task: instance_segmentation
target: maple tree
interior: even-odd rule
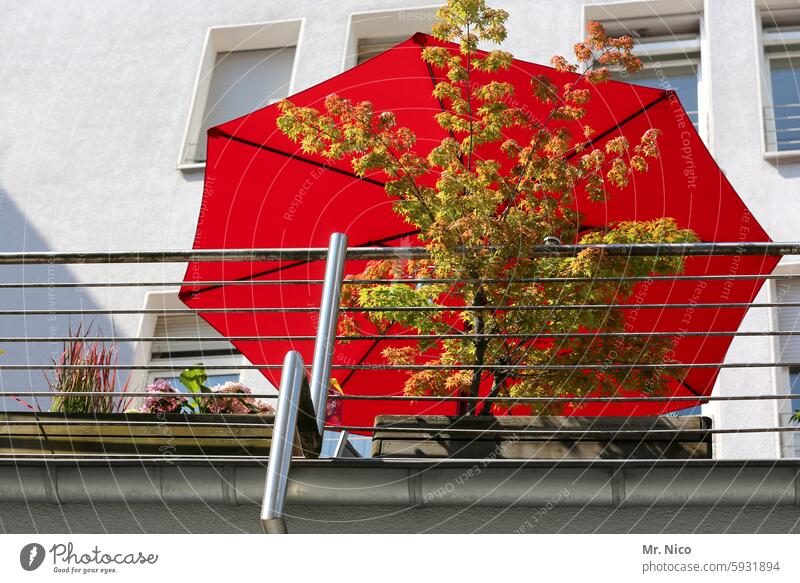
[[[333,160],[349,159],[357,175],[381,172],[396,212],[416,229],[430,256],[423,260],[372,261],[357,279],[398,279],[393,284],[356,284],[345,286],[343,304],[377,309],[358,316],[347,312],[340,322],[340,334],[354,334],[364,316],[383,333],[394,325],[417,334],[449,336],[382,351],[388,364],[471,365],[471,370],[438,369],[410,371],[404,387],[407,395],[459,395],[477,397],[482,384],[491,380],[491,388],[480,411],[476,399],[460,406],[460,414],[490,413],[493,397],[549,397],[563,395],[609,394],[628,390],[657,395],[668,382],[663,370],[613,368],[614,363],[667,363],[672,339],[662,337],[596,336],[584,332],[626,330],[622,310],[567,310],[549,305],[619,303],[630,299],[636,282],[612,277],[680,273],[684,264],[682,257],[611,257],[591,248],[571,257],[528,255],[525,250],[554,236],[559,241],[589,244],[696,242],[698,237],[669,218],[638,222],[621,222],[583,234],[574,202],[578,187],[600,203],[626,187],[633,173],[646,172],[649,161],[658,157],[658,129],[648,129],[634,145],[621,136],[606,141],[602,148],[592,145],[593,129],[580,122],[591,98],[590,86],[608,82],[612,67],[633,73],[641,68],[631,36],[609,37],[598,22],[588,24],[586,40],[575,45],[575,63],[557,55],[551,62],[558,71],[576,73],[575,81],[558,88],[547,76],[532,77],[530,87],[517,87],[492,77],[512,65],[512,54],[499,49],[479,51],[479,43],[500,45],[506,38],[506,11],[489,8],[483,0],[450,0],[439,11],[432,33],[437,40],[457,43],[458,51],[438,45],[424,47],[421,59],[443,75],[432,93],[443,106],[434,118],[447,135],[434,147],[422,151],[411,129],[399,126],[392,112],[376,112],[370,102],[354,103],[337,95],[327,96],[323,111],[282,101],[278,127],[306,151]],[[530,90],[547,111],[539,116],[515,105],[514,94]],[[561,406],[545,402],[531,406],[534,413],[560,412]],[[407,311],[391,309],[398,306],[422,307],[451,305],[454,309]],[[593,281],[542,282],[544,278],[610,278]],[[487,144],[496,144],[497,159],[480,155]],[[512,128],[517,136],[523,129],[529,137],[524,143],[507,137]],[[606,363],[608,368],[580,369],[586,363]],[[534,368],[550,364],[570,365],[559,370]],[[536,338],[538,334],[559,335],[557,339]]]

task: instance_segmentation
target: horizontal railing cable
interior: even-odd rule
[[[446,395],[438,396],[389,395],[362,395],[330,394],[329,399],[344,401],[388,401],[411,402],[482,402],[488,400],[492,402],[520,404],[531,403],[579,403],[658,402],[662,403],[708,401],[748,401],[773,400],[782,401],[798,399],[796,394],[774,394],[723,396],[653,396],[649,395],[635,396],[606,396],[588,397],[584,396],[568,397],[500,397]],[[218,398],[245,397],[268,399],[278,399],[277,394],[246,393],[180,393],[132,391],[128,392],[78,391],[74,392],[42,391],[2,391],[0,395],[3,398],[28,397],[32,398],[98,396],[113,398],[144,397],[166,397],[175,398],[214,397]]]
[[[15,397],[19,396],[36,397],[69,397],[90,396],[117,397],[156,397],[183,398],[181,399],[203,397],[218,398],[222,399],[227,398],[245,397],[269,399],[278,399],[276,394],[234,392],[208,392],[184,393],[149,391],[115,391],[111,392],[105,391],[0,391],[0,397]]]
[[[670,434],[693,435],[699,436],[712,434],[741,433],[794,432],[800,431],[800,426],[794,427],[776,427],[730,428],[708,429],[687,429],[683,428],[665,429],[625,429],[603,430],[581,429],[557,429],[559,437],[578,436],[607,435],[611,433],[616,436],[649,434],[664,435]],[[57,426],[69,425],[74,426],[96,425],[113,426],[134,426],[138,425],[153,426],[153,421],[123,421],[98,419],[84,420],[71,419],[67,420],[38,418],[34,421],[28,420],[1,420],[0,426],[29,425],[33,423],[38,425]],[[555,429],[531,429],[522,427],[505,429],[473,429],[453,427],[425,427],[424,431],[435,435],[439,433],[495,435],[539,435],[552,437]],[[325,429],[334,431],[387,432],[421,432],[421,427],[382,424],[377,426],[325,425]],[[158,421],[159,425],[184,426],[192,427],[203,426],[220,427],[220,423],[191,420],[184,422]],[[226,422],[224,426],[252,428],[270,428],[271,424],[263,423]]]
[[[166,456],[162,454],[96,454],[34,453],[28,454],[16,453],[12,455],[0,453],[0,463],[19,465],[30,463],[97,465],[106,466],[110,464],[129,465],[133,463],[163,464],[173,467],[177,464],[189,463],[199,465],[224,464],[228,462],[248,463],[263,467],[270,459],[265,455],[240,455],[186,454]],[[464,464],[473,465],[476,460],[484,464],[538,466],[564,465],[571,466],[589,464],[594,467],[601,464],[608,466],[627,465],[632,463],[650,466],[681,467],[716,465],[725,465],[727,460],[656,458],[639,460],[604,458],[600,459],[537,459],[533,458],[517,459],[500,459],[440,458],[432,461],[438,466],[450,461],[460,466]],[[784,464],[793,466],[798,462],[797,458],[786,458],[774,460],[756,460],[744,462],[759,465],[767,463],[773,466]],[[423,466],[431,463],[430,459],[418,458],[398,459],[400,465],[417,464]],[[348,459],[346,464],[372,465],[372,460]],[[387,463],[382,459],[381,464]]]
[[[150,251],[80,252],[10,252],[0,253],[0,265],[151,263],[289,261],[327,259],[328,248],[265,248],[259,249],[168,250]],[[727,242],[723,243],[649,243],[594,245],[534,245],[524,250],[527,257],[570,257],[588,250],[602,251],[606,256],[623,257],[660,256],[715,256],[759,255],[768,256],[793,255],[800,254],[800,242]],[[345,258],[353,260],[426,259],[430,253],[423,247],[349,247]]]
[[[713,434],[739,433],[795,432],[800,431],[800,426],[795,427],[762,427],[740,428],[698,429],[675,428],[671,429],[618,429],[610,430],[574,429],[557,429],[560,436],[578,436],[607,435],[611,432],[616,436],[648,434],[665,435],[669,434],[694,435],[699,436]],[[30,425],[32,422],[38,425],[59,426],[69,425],[74,426],[99,425],[108,426],[152,426],[153,421],[90,419],[86,420],[70,419],[53,419],[39,418],[34,421],[28,420],[1,420],[0,426]],[[438,433],[496,435],[539,435],[552,437],[555,429],[531,429],[522,427],[505,429],[473,429],[453,427],[425,427],[424,431],[434,434]],[[420,427],[386,424],[375,426],[335,425],[325,425],[325,429],[334,431],[387,432],[420,432]],[[182,422],[159,421],[159,425],[196,427],[201,426],[220,427],[219,423],[188,419]],[[272,424],[266,423],[231,422],[225,422],[225,426],[249,428],[270,428]]]
[[[607,276],[538,277],[501,279],[493,278],[468,278],[464,279],[442,278],[344,279],[342,285],[385,285],[402,284],[413,285],[436,284],[471,284],[475,283],[494,284],[527,284],[600,282],[643,281],[722,281],[797,279],[797,274],[750,274],[710,275],[706,274],[686,275]],[[88,288],[161,287],[239,286],[290,285],[320,285],[324,282],[319,279],[289,279],[285,280],[237,279],[233,280],[182,281],[116,282],[0,282],[0,289],[37,288]]]
[[[166,463],[171,466],[185,461],[192,462],[223,463],[235,461],[248,462],[257,462],[265,465],[269,459],[267,455],[232,455],[196,454],[165,455],[161,454],[136,454],[103,452],[95,454],[88,453],[82,454],[48,453],[41,454],[37,453],[15,453],[11,455],[0,453],[0,462],[11,462],[16,463],[24,461],[34,461],[43,460],[49,463],[65,463],[80,462],[109,464],[107,463],[151,462]]]
[[[549,365],[545,364],[530,365],[514,364],[503,365],[499,364],[437,364],[433,365],[417,364],[402,365],[378,364],[335,364],[330,367],[337,370],[363,370],[367,371],[394,370],[406,371],[421,370],[497,370],[509,372],[518,371],[577,370],[626,370],[633,369],[652,370],[702,368],[758,368],[777,367],[800,368],[800,362],[787,362],[773,363],[769,362],[701,363],[585,363],[577,362],[570,364]],[[0,364],[0,370],[176,370],[186,370],[186,364],[172,365],[164,363],[151,366],[145,365],[73,365],[51,364]],[[282,369],[280,364],[267,363],[243,365],[204,365],[205,370],[227,370],[233,368],[245,370],[267,370]],[[304,367],[311,368],[311,364]]]
[[[765,433],[773,432],[784,433],[800,431],[800,426],[794,427],[763,427],[741,428],[697,429],[615,429],[611,430],[553,429],[529,429],[525,428],[503,429],[477,429],[438,427],[420,427],[396,426],[389,424],[382,424],[378,426],[325,425],[326,429],[334,431],[354,431],[371,433],[380,432],[402,432],[417,433],[423,431],[432,435],[443,434],[492,435],[539,435],[553,439],[556,431],[559,439],[563,438],[598,435],[607,436],[611,434],[615,436],[651,434],[659,435],[672,435],[679,434],[688,438],[693,436],[700,437],[717,434]]]
[[[90,419],[54,419],[38,417],[34,420],[29,419],[17,420],[10,420],[4,419],[0,420],[0,437],[2,434],[2,426],[27,425],[32,424],[54,426],[66,425],[75,426],[94,426],[98,425],[109,426],[135,426],[140,425],[150,427],[157,425],[193,427],[201,426],[208,427],[224,427],[267,428],[271,427],[272,423],[239,422],[226,419],[224,423],[194,419],[183,421],[172,421],[160,419],[156,422],[149,420],[112,420],[96,418]],[[187,413],[187,417],[197,414]]]
[[[553,339],[586,338],[647,337],[752,337],[793,336],[800,335],[800,329],[789,331],[668,331],[636,332],[586,332],[564,333],[514,333],[502,334],[488,333],[408,334],[394,335],[386,334],[342,335],[336,336],[336,341],[373,341],[385,339],[402,340],[442,340],[459,339],[463,340],[484,339]],[[203,343],[245,341],[310,341],[316,338],[312,335],[250,335],[244,336],[209,337],[189,336],[153,336],[135,337],[93,336],[91,340],[101,342],[194,342]],[[33,343],[70,342],[76,339],[69,337],[0,337],[0,343]]]
[[[711,396],[654,396],[650,395],[634,396],[584,396],[572,397],[568,396],[558,397],[501,397],[448,395],[444,396],[378,395],[361,395],[333,394],[328,398],[344,401],[408,401],[431,402],[485,402],[522,404],[529,403],[595,403],[656,402],[667,403],[671,402],[722,401],[746,401],[775,400],[782,401],[798,399],[796,394],[776,394]]]
[[[448,305],[413,306],[351,307],[340,308],[340,312],[354,313],[417,312],[489,311],[501,312],[526,311],[578,310],[618,309],[622,310],[645,309],[733,309],[792,307],[800,307],[800,302],[775,302],[753,303],[744,302],[714,303],[688,302],[690,303],[614,304],[568,304],[536,305],[496,305],[474,306]],[[124,315],[153,314],[160,315],[187,314],[187,310],[179,308],[145,309],[37,309],[33,310],[19,309],[0,309],[0,316],[40,316],[63,315]],[[320,310],[315,307],[293,307],[239,307],[217,308],[198,308],[193,311],[200,314],[225,313],[315,313]]]
[[[315,285],[322,284],[321,280],[296,279],[290,280],[271,280],[244,279],[240,280],[179,281],[159,281],[137,282],[133,281],[119,282],[40,282],[0,283],[0,289],[54,288],[113,288],[136,287],[174,287],[185,286],[189,287],[206,286],[219,286],[284,285]]]

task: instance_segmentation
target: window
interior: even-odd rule
[[[357,60],[356,64],[360,64],[373,57],[378,55],[404,41],[408,37],[400,36],[394,36],[390,37],[364,38],[358,39],[357,54]]]
[[[131,370],[129,384],[133,387],[144,387],[159,378],[168,380],[177,390],[185,391],[179,380],[180,372],[186,368],[194,367],[199,364],[221,368],[208,369],[208,386],[212,387],[230,381],[238,381],[273,404],[272,395],[277,395],[277,390],[259,370],[250,367],[251,363],[223,336],[179,300],[177,288],[147,292],[144,307],[148,312],[142,317],[137,334],[152,341],[136,343],[132,364],[140,365],[143,369]],[[144,399],[139,397],[131,404],[135,407],[140,407]],[[185,310],[181,314],[174,310]],[[171,313],[162,313],[166,309]]]
[[[230,366],[230,368],[209,370],[209,387],[231,381],[239,381],[241,376],[238,367],[245,363],[243,356],[211,326],[193,313],[159,316],[155,325],[154,338],[164,338],[151,344],[150,367],[148,383],[160,378],[168,380],[176,389],[184,390],[179,381],[180,369],[192,367],[199,364],[217,366]],[[214,338],[214,341],[190,340],[182,340],[179,338]]]
[[[228,27],[218,27],[209,29],[198,75],[180,162],[180,167],[189,168],[202,165],[206,158],[206,132],[209,128],[246,114],[275,102],[290,95],[297,44],[300,36],[301,20],[284,22]]]
[[[800,369],[790,369],[789,374],[790,393],[793,397],[788,404],[780,414],[780,426],[791,426],[795,424],[789,419],[794,412],[800,410]],[[788,457],[793,458],[800,457],[800,433],[793,432],[784,434],[782,457]]]
[[[633,75],[622,71],[612,72],[612,77],[622,81],[658,88],[674,90],[695,127],[703,135],[701,118],[704,113],[701,106],[701,46],[700,37],[702,26],[701,18],[702,2],[688,2],[676,7],[674,2],[671,6],[655,1],[605,5],[587,6],[585,10],[586,20],[599,20],[611,36],[631,35],[637,42],[635,53],[641,60],[645,68]],[[693,4],[698,4],[692,12]],[[675,12],[676,8],[685,12]]]
[[[417,32],[430,33],[436,18],[437,5],[432,7],[412,8],[400,10],[372,12],[353,14],[350,21],[348,38],[343,65],[343,71],[360,64],[405,40]]]
[[[767,72],[764,78],[766,94],[766,104],[764,108],[765,136],[766,152],[800,151],[800,8],[766,10],[762,11],[762,34]]]
[[[800,410],[800,369],[790,368],[788,372],[789,384],[789,394],[798,396],[790,401],[778,401],[778,417],[780,426],[791,426],[790,418],[793,412]],[[800,362],[800,335],[779,336],[778,362],[789,363]],[[796,279],[792,279],[780,281],[776,286],[776,294],[778,302],[796,304],[800,303],[800,278]],[[789,332],[800,330],[800,308],[791,306],[780,306],[778,310],[778,330]],[[790,433],[783,433],[783,457],[800,457],[800,434]]]
[[[776,292],[778,303],[800,304],[800,279],[790,279],[779,281],[776,286]],[[800,336],[779,336],[779,348],[778,361],[783,362],[800,362]],[[791,306],[782,306],[778,308],[778,330],[786,332],[800,330],[800,308]]]
[[[619,79],[641,85],[675,90],[687,114],[695,128],[699,129],[699,111],[697,86],[699,58],[693,59],[680,58],[672,62],[668,60],[658,60],[642,59],[646,67],[641,71],[632,75],[616,75]]]

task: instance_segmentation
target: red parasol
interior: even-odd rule
[[[331,232],[346,232],[350,246],[414,246],[416,233],[394,213],[380,176],[357,177],[347,160],[334,162],[304,153],[277,129],[278,108],[272,105],[209,130],[204,194],[194,245],[196,249],[287,248],[327,247]],[[635,175],[627,188],[602,204],[579,199],[583,228],[599,227],[617,221],[673,217],[682,228],[692,228],[704,242],[770,241],[769,237],[751,214],[709,154],[674,92],[613,81],[590,88],[592,97],[582,123],[595,128],[595,146],[622,134],[634,142],[650,127],[661,129],[659,158],[645,173]],[[744,256],[694,257],[687,260],[687,274],[724,276],[715,280],[686,280],[645,282],[637,287],[634,303],[682,303],[693,307],[628,311],[629,331],[675,331],[673,359],[685,363],[721,363],[731,341],[731,336],[680,336],[686,332],[735,331],[747,311],[743,308],[698,309],[697,303],[746,303],[754,300],[763,280],[726,278],[735,275],[770,273],[779,258]],[[242,307],[319,307],[320,285],[198,285],[191,282],[322,279],[324,261],[288,261],[284,262],[214,262],[189,264],[179,297],[225,336],[278,335],[313,335],[317,329],[314,312],[247,313],[202,313],[205,308]],[[424,45],[440,41],[419,33],[394,48],[342,74],[291,97],[296,105],[322,108],[325,97],[333,92],[354,102],[371,101],[377,111],[394,111],[399,125],[414,129],[421,151],[438,144],[445,135],[432,116],[441,109],[431,92],[438,79],[419,56]],[[376,414],[454,414],[455,405],[390,401],[346,401],[342,419],[345,424],[371,425]],[[405,374],[397,371],[349,371],[336,367],[333,373],[346,394],[401,395]],[[494,75],[519,87],[516,106],[528,109],[534,115],[545,114],[544,106],[526,91],[533,75],[547,75],[559,87],[577,76],[516,59],[510,69]],[[313,341],[234,341],[237,348],[253,363],[280,363],[287,350],[297,349],[308,363],[312,361]],[[337,344],[333,366],[385,363],[379,353],[389,342],[356,342]],[[619,415],[664,413],[693,403],[588,404],[565,413]],[[682,382],[671,382],[670,394],[702,397],[710,394],[718,374],[718,368],[694,368]],[[277,387],[281,371],[271,368],[262,372]],[[365,262],[348,261],[344,273],[358,273]],[[493,151],[485,150],[477,154],[495,158]],[[523,142],[526,136],[511,136]]]

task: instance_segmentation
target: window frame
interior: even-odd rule
[[[643,61],[644,69],[651,68],[652,61],[656,61],[664,68],[671,66],[694,66],[697,77],[697,122],[696,129],[703,142],[711,149],[712,145],[709,110],[710,102],[707,79],[708,53],[704,14],[700,3],[694,14],[685,10],[673,13],[669,12],[670,6],[662,0],[643,0],[636,2],[603,2],[582,5],[581,14],[581,31],[585,30],[586,24],[591,20],[604,21],[656,17],[668,24],[671,19],[685,18],[689,15],[697,18],[697,34],[692,33],[691,38],[676,38],[672,40],[662,40],[658,37],[648,42],[647,37],[637,40],[634,53],[649,60]],[[658,57],[675,56],[676,58],[659,62]],[[679,37],[688,35],[690,33],[677,33]],[[628,82],[636,84],[635,78],[631,78]]]
[[[778,146],[773,85],[772,80],[772,61],[782,59],[800,58],[800,30],[796,42],[791,45],[787,45],[787,51],[782,53],[771,53],[766,50],[768,46],[776,46],[763,42],[762,46],[764,51],[765,73],[763,82],[765,93],[761,114],[764,137],[763,144],[765,154],[774,155],[781,157],[800,157],[800,141],[791,149],[779,151]],[[774,135],[774,147],[770,146],[769,135]],[[772,108],[773,117],[768,117],[766,113],[768,108]],[[798,111],[797,115],[800,115],[800,101],[798,101]],[[797,134],[797,139],[800,140],[800,130]]]
[[[237,374],[240,382],[252,388],[257,392],[270,392],[274,389],[266,388],[260,378],[257,384],[252,381],[260,375],[259,371],[234,367],[249,364],[242,354],[204,356],[203,363],[212,365],[232,363],[232,368],[210,370],[209,374]],[[178,298],[179,288],[164,288],[147,292],[143,304],[144,310],[185,309],[187,314],[193,314],[194,311],[185,306]],[[179,376],[180,370],[165,371],[162,367],[142,370],[138,369],[131,370],[129,385],[133,387],[146,387],[155,379],[171,372],[170,376]],[[137,366],[148,367],[160,364],[165,364],[168,359],[153,359],[152,342],[136,342],[132,363]],[[160,314],[152,312],[141,315],[136,336],[151,338],[155,336],[157,322]],[[181,356],[168,360],[174,365],[182,366],[184,364],[191,366],[197,364],[198,360],[196,356]],[[143,402],[143,397],[136,397],[131,406],[140,406]]]
[[[341,66],[341,72],[346,71],[356,66],[358,54],[357,50],[359,38],[377,38],[393,35],[377,34],[371,36],[358,33],[358,27],[372,19],[376,19],[383,15],[397,15],[409,12],[433,12],[435,17],[430,20],[431,25],[436,22],[435,13],[445,2],[421,6],[397,7],[355,12],[348,14],[346,34]],[[411,36],[414,32],[410,32],[407,36]]]
[[[786,432],[782,437],[780,445],[780,452],[781,458],[796,458],[800,457],[800,434],[792,432]],[[792,405],[792,400],[787,399],[783,403],[784,407],[779,407],[777,414],[778,427],[789,426],[790,422],[789,420],[794,412]],[[800,369],[784,367],[786,382],[786,394],[792,395],[792,389],[793,385],[791,376],[796,375],[800,376]],[[797,392],[798,399],[800,399],[800,392]]]
[[[772,336],[770,344],[769,360],[779,365],[771,368],[771,386],[767,392],[777,395],[785,395],[790,393],[792,387],[791,378],[792,369],[788,366],[781,365],[783,357],[782,353],[784,338],[777,336]],[[788,286],[796,283],[800,284],[800,262],[789,260],[784,260],[775,268],[774,273],[794,277],[778,280],[774,279],[768,280],[765,284],[768,302],[774,304],[780,304],[783,296],[779,288],[785,282]],[[775,399],[772,405],[772,414],[775,427],[781,427],[791,414],[791,401],[784,399]],[[782,458],[787,457],[786,453],[789,447],[794,447],[791,441],[794,434],[789,432],[781,432],[774,435],[778,455]],[[769,316],[768,329],[772,331],[778,331],[782,329],[780,322],[780,306],[768,308]]]
[[[289,19],[208,27],[206,30],[199,63],[192,90],[185,127],[179,149],[177,168],[182,171],[191,171],[205,169],[206,161],[191,161],[189,155],[191,141],[202,139],[201,133],[212,77],[218,53],[247,50],[278,48],[292,46],[296,47],[290,75],[288,94],[292,95],[296,90],[298,63],[303,40],[306,18],[294,18]]]
[[[771,162],[778,162],[782,160],[795,161],[800,157],[800,144],[794,149],[779,151],[776,144],[774,149],[770,149],[769,138],[770,134],[774,135],[777,143],[777,136],[774,124],[774,112],[771,124],[767,116],[767,109],[774,107],[772,84],[772,70],[770,60],[776,58],[786,58],[796,52],[800,52],[800,29],[781,31],[781,25],[774,23],[765,23],[765,14],[775,13],[787,9],[793,13],[793,17],[799,21],[797,25],[784,25],[790,27],[800,27],[800,13],[797,6],[789,6],[773,0],[757,0],[754,4],[757,45],[756,44],[759,85],[759,105],[760,127],[762,135],[761,144],[764,159]],[[770,53],[769,47],[784,46],[794,49],[778,53]]]
[[[698,132],[705,141],[706,137],[701,130],[704,126],[700,121],[705,118],[705,112],[701,106],[702,60],[699,43],[696,49],[692,51],[689,55],[667,60],[657,60],[643,61],[643,71],[651,70],[660,68],[666,70],[671,68],[686,67],[691,67],[696,71],[697,83],[697,105],[698,109],[694,112],[697,117],[697,125],[695,126]],[[677,54],[677,48],[676,50],[660,52],[655,55],[656,59],[660,56],[672,56]],[[633,84],[638,84],[635,73],[628,79],[622,79],[626,82]],[[650,53],[648,57],[654,56]]]

